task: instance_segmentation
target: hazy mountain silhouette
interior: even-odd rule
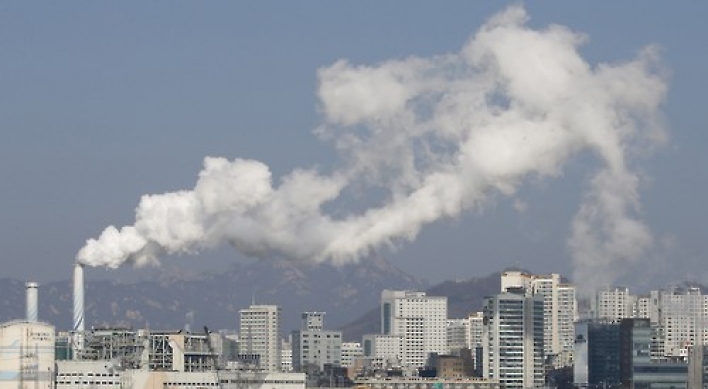
[[[339,267],[328,264],[311,265],[284,261],[258,261],[248,264],[234,264],[226,271],[216,274],[195,274],[165,270],[158,279],[129,283],[114,281],[86,280],[86,328],[105,326],[126,326],[135,328],[178,329],[190,325],[199,332],[204,324],[213,329],[238,329],[238,311],[249,306],[255,294],[257,304],[276,304],[282,306],[283,336],[299,326],[300,314],[305,311],[326,311],[325,324],[328,328],[335,328],[353,320],[366,310],[376,305],[384,288],[421,289],[426,286],[423,282],[403,272],[383,259],[371,259]],[[68,330],[72,324],[72,286],[70,280],[43,284],[39,290],[39,320],[53,324],[59,330]],[[12,279],[0,279],[0,321],[25,318],[25,297],[24,282]]]

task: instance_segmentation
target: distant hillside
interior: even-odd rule
[[[335,328],[353,320],[379,301],[381,290],[385,288],[422,289],[427,286],[417,279],[406,274],[383,259],[373,259],[339,267],[327,264],[306,265],[283,261],[259,261],[246,265],[233,265],[228,271],[217,274],[181,274],[167,270],[159,279],[128,284],[128,283],[86,280],[86,327],[111,325],[130,326],[134,328],[179,329],[190,323],[196,331],[206,325],[213,329],[238,329],[238,311],[248,306],[255,291],[258,304],[276,304],[282,306],[283,336],[299,327],[300,314],[305,311],[326,311],[325,326]],[[69,280],[41,285],[39,292],[39,319],[55,325],[59,331],[71,328],[72,306],[72,287]],[[12,279],[0,279],[0,321],[25,318],[25,299],[24,282]]]
[[[499,293],[501,287],[500,282],[500,271],[484,277],[474,278],[464,281],[446,281],[426,289],[427,294],[431,296],[448,296],[448,318],[465,318],[469,313],[481,310],[483,297]],[[343,336],[346,341],[361,341],[362,335],[380,333],[380,311],[377,300],[376,305],[359,318],[340,328],[343,332]]]

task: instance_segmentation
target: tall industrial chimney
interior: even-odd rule
[[[76,332],[84,332],[84,278],[83,273],[84,269],[84,265],[77,263],[74,269],[74,301],[73,330]]]
[[[38,318],[38,290],[39,284],[35,282],[26,282],[26,320],[29,322],[37,322]]]

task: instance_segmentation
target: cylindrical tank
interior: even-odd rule
[[[73,330],[77,332],[84,332],[84,274],[83,276],[84,268],[82,264],[77,263],[74,268],[74,287],[73,324]]]
[[[26,282],[26,320],[29,322],[37,322],[38,318],[38,290],[39,284],[35,282]]]

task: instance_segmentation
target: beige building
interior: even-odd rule
[[[240,344],[240,354],[250,355],[258,357],[259,369],[274,372],[279,371],[281,367],[281,307],[274,305],[252,305],[248,308],[240,311],[240,330],[239,334]]]
[[[498,381],[479,378],[449,379],[441,378],[437,377],[433,378],[405,377],[386,377],[384,378],[373,378],[357,379],[355,382],[355,389],[437,389],[441,388],[450,389],[499,389],[501,387]]]
[[[305,389],[305,374],[283,373],[248,370],[227,370],[219,368],[217,359],[220,347],[219,334],[193,334],[180,331],[153,332],[115,329],[90,330],[86,334],[84,347],[77,359],[57,361],[56,382],[56,389],[205,389],[209,388],[222,389]],[[41,387],[32,387],[26,389],[44,389]]]
[[[57,366],[57,376],[56,389],[153,389],[157,388],[166,389],[203,389],[210,388],[233,389],[305,389],[305,375],[297,373],[277,373],[231,370],[216,370],[196,372],[174,371],[157,371],[145,369],[122,369],[113,361],[58,361]]]
[[[451,379],[460,379],[465,377],[464,362],[462,358],[458,356],[446,355],[439,355],[434,358],[435,362],[434,368],[436,369],[436,376],[440,378]]]
[[[53,326],[42,322],[14,321],[0,324],[0,389],[47,389],[52,388],[55,362],[55,330]]]

